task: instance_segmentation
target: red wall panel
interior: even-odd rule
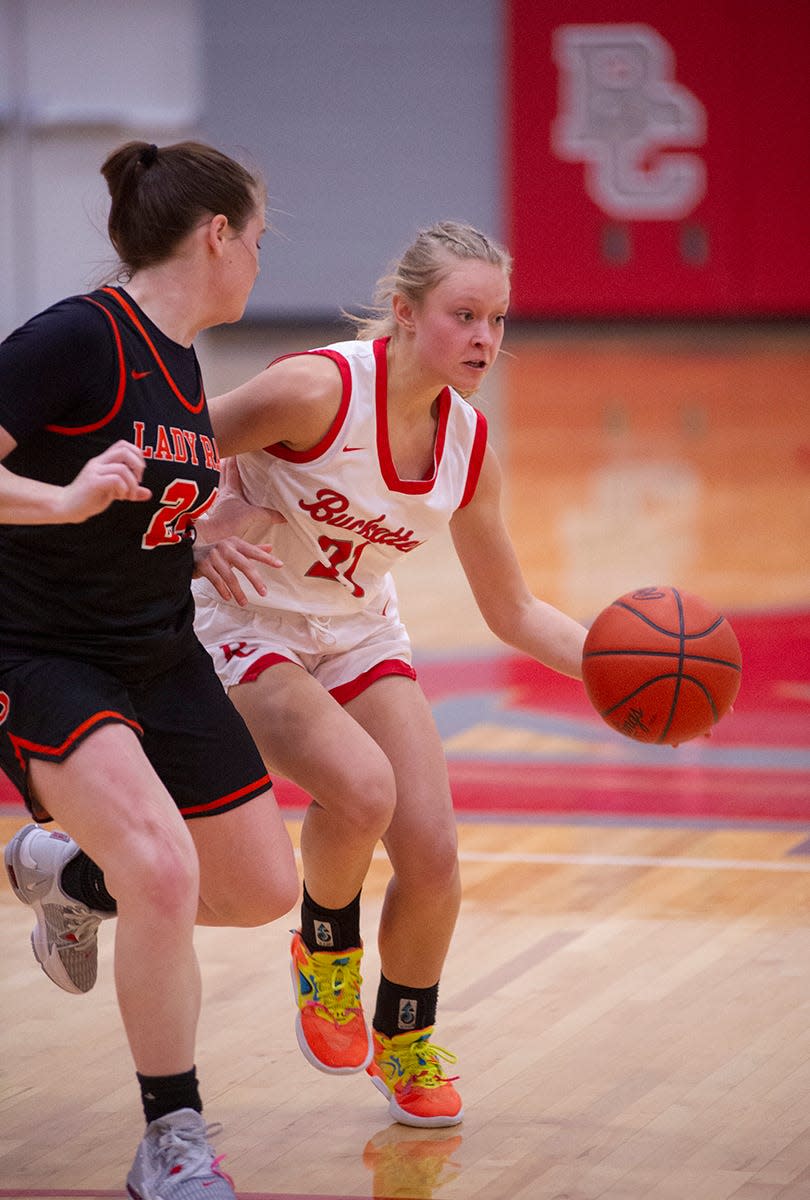
[[[810,313],[810,240],[807,215],[810,198],[810,88],[807,81],[810,40],[810,4],[781,0],[709,0],[675,5],[669,0],[554,0],[508,0],[509,114],[507,204],[510,246],[516,258],[512,310],[518,315],[802,315]]]

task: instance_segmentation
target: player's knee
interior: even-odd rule
[[[378,838],[382,836],[388,828],[393,817],[396,805],[396,786],[393,770],[387,760],[363,768],[359,767],[353,776],[350,818],[360,830]]]
[[[361,840],[377,840],[384,834],[391,822],[396,806],[396,785],[393,770],[388,760],[381,756],[370,761],[353,763],[350,771],[341,779],[333,779],[328,796],[319,797],[318,804],[339,822],[344,834],[352,831]]]
[[[116,900],[120,910],[129,907],[152,911],[156,920],[184,920],[196,911],[199,889],[199,865],[194,847],[184,830],[174,837],[166,831],[141,829],[128,838],[112,864],[105,868],[105,881],[109,892]]]

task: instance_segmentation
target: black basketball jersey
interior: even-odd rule
[[[94,662],[126,678],[139,679],[168,668],[188,651],[193,641],[193,602],[191,594],[193,520],[213,502],[219,478],[219,463],[195,351],[168,340],[121,288],[106,288],[64,301],[29,321],[0,346],[0,423],[19,443],[3,464],[18,474],[63,486],[73,480],[83,465],[119,438],[140,446],[147,460],[143,483],[153,494],[146,502],[115,501],[103,512],[77,525],[0,525],[0,656],[30,651],[61,654]]]

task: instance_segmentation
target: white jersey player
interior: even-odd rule
[[[507,252],[470,226],[446,222],[422,231],[378,288],[379,318],[359,321],[359,340],[280,359],[251,381],[210,403],[215,425],[237,449],[244,496],[254,505],[279,511],[286,523],[272,529],[272,549],[249,556],[227,541],[215,546],[199,565],[197,630],[271,769],[300,785],[312,798],[300,834],[305,883],[300,924],[291,944],[299,1048],[317,1069],[337,1074],[366,1069],[397,1120],[414,1126],[454,1125],[463,1119],[462,1098],[444,1068],[455,1057],[432,1043],[439,982],[461,901],[456,832],[444,751],[428,704],[414,674],[408,639],[397,612],[391,567],[447,526],[485,621],[504,641],[560,672],[580,678],[584,627],[529,593],[500,511],[500,468],[486,440],[486,422],[464,398],[477,390],[499,352],[509,297],[510,260]],[[360,1000],[360,894],[375,846],[382,839],[393,869],[378,928],[381,974],[370,1031]],[[229,512],[241,507],[233,498],[212,510],[206,537]],[[251,541],[265,539],[251,507]]]

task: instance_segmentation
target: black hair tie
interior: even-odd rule
[[[139,163],[145,167],[149,167],[154,164],[158,156],[158,146],[153,143],[141,150],[139,157]]]

